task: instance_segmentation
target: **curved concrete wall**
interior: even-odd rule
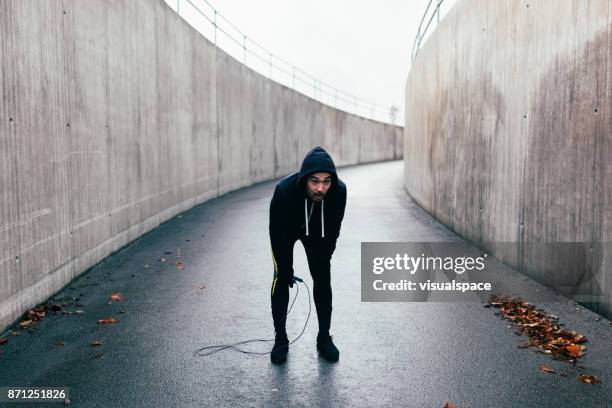
[[[461,235],[493,251],[508,263],[546,284],[566,287],[565,293],[608,316],[612,314],[612,194],[612,49],[609,45],[612,18],[607,1],[492,1],[460,0],[432,35],[418,55],[406,83],[406,126],[404,132],[405,186],[411,196],[428,211]],[[500,241],[516,243],[511,251],[501,251]],[[553,248],[544,243],[578,243]]]
[[[305,152],[318,143],[328,149],[339,165],[401,158],[402,128],[360,118],[325,106],[255,73],[216,48],[181,19],[161,0],[65,1],[3,0],[0,15],[0,54],[2,94],[0,101],[0,328],[4,327],[26,310],[49,297],[76,276],[127,243],[179,213],[220,194],[264,180],[280,177],[297,169]]]

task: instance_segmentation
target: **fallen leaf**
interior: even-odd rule
[[[64,305],[52,304],[50,308],[50,310],[55,311],[53,312],[57,311],[60,311],[63,306]]]
[[[574,339],[574,343],[579,344],[583,343],[587,341],[586,337],[583,335],[577,335]]]
[[[166,262],[166,258],[162,258],[161,257],[160,262]]]
[[[37,307],[36,307],[26,312],[25,314],[28,320],[41,320],[46,317],[48,306],[46,305],[42,305]]]
[[[176,268],[179,270],[183,270],[184,268],[184,264],[181,262],[177,262],[176,264]]]
[[[593,375],[581,374],[576,378],[580,381],[587,384],[599,384],[600,382],[599,378]]]
[[[8,339],[6,337],[2,337],[1,339],[0,337],[0,345],[8,343]]]
[[[555,370],[552,368],[543,364],[539,364],[539,369],[544,372],[549,373],[555,373]]]
[[[123,299],[123,297],[121,293],[119,292],[114,292],[116,293],[112,293],[110,298],[112,302],[113,301],[122,301]]]
[[[119,321],[111,317],[110,318],[106,318],[97,320],[97,323],[100,324],[114,324],[118,322]]]
[[[457,408],[457,405],[453,402],[447,401],[443,407],[444,408]]]
[[[65,344],[64,341],[57,341],[53,344],[57,347],[64,347]]]
[[[32,320],[24,320],[20,322],[19,325],[21,328],[25,328],[31,326],[33,322]]]
[[[12,331],[9,333],[13,336],[18,336],[19,334],[19,332],[17,331]]]
[[[95,340],[97,341],[93,341],[91,344],[91,346],[101,346],[103,343],[101,341]]]
[[[578,358],[582,356],[583,354],[583,346],[578,345],[574,344],[571,344],[565,347],[568,353],[571,357]]]

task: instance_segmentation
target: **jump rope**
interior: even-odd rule
[[[212,345],[201,348],[195,351],[194,353],[202,357],[209,356],[223,350],[230,349],[246,354],[257,355],[267,355],[272,353],[272,351],[262,352],[257,352],[245,350],[239,347],[238,347],[249,343],[262,342],[274,342],[276,339],[260,339],[257,338],[238,342],[232,344],[216,345]],[[285,321],[291,311],[299,293],[299,283],[304,285],[308,293],[308,302],[309,306],[307,318],[303,328],[299,335],[293,340],[286,345],[280,347],[275,350],[287,347],[297,341],[303,334],[307,326],[311,312],[311,303],[309,287],[301,278],[294,276],[294,283],[296,283],[296,293],[286,314],[282,321]]]

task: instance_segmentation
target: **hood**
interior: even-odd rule
[[[309,236],[309,225],[311,217],[315,204],[310,205],[310,212],[308,209],[308,201],[305,184],[307,176],[313,173],[320,172],[327,172],[331,173],[332,181],[330,191],[333,191],[338,182],[335,165],[330,155],[320,146],[317,146],[308,152],[303,161],[297,180],[298,186],[304,194],[304,210],[305,232],[306,236]],[[320,206],[321,226],[321,238],[325,238],[324,208],[325,200],[323,199]]]
[[[337,183],[337,177],[335,165],[330,155],[320,146],[317,146],[310,151],[309,151],[303,160],[297,181],[300,186],[304,186],[307,176],[313,173],[320,172],[328,172],[332,174],[332,189]]]

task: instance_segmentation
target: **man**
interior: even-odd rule
[[[319,323],[319,332],[317,338],[317,348],[321,356],[329,361],[338,361],[339,353],[329,333],[332,308],[332,292],[330,282],[330,261],[335,248],[344,214],[347,192],[345,184],[338,178],[333,160],[323,148],[317,146],[308,153],[304,159],[300,171],[283,178],[276,186],[270,205],[270,222],[269,227],[274,267],[274,275],[271,292],[272,311],[275,331],[275,343],[271,353],[272,362],[278,364],[286,361],[289,344],[285,328],[285,324],[289,295],[289,288],[294,285],[293,256],[293,247],[298,238],[302,243],[306,253],[310,272],[314,282],[313,295]]]

